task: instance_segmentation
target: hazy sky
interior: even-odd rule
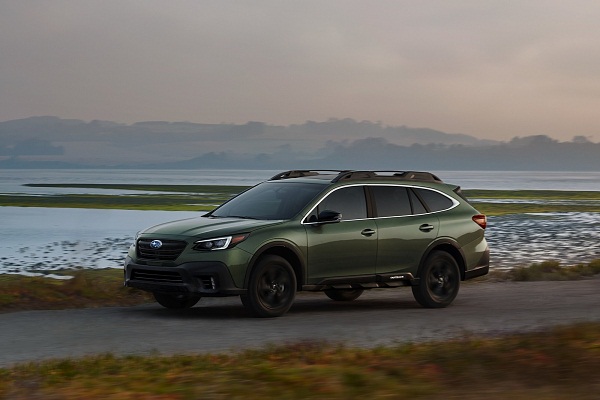
[[[284,125],[337,118],[378,121],[385,125],[406,125],[474,135],[481,138],[505,139],[542,133],[564,141],[581,134],[599,142],[600,138],[600,2],[589,0],[471,0],[356,1],[350,0],[196,1],[118,0],[0,0],[0,121],[42,115],[88,120],[99,119],[128,123],[146,120],[188,121],[207,123],[260,121]]]

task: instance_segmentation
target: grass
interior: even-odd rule
[[[73,271],[63,271],[62,274],[72,276],[72,278],[67,280],[52,279],[41,277],[30,277],[18,275],[0,275],[0,312],[9,312],[29,310],[103,307],[110,306],[128,306],[153,301],[152,296],[145,292],[123,287],[123,271],[119,269],[105,269],[101,270],[87,269]]]
[[[465,190],[463,192],[467,198],[476,200],[471,201],[474,207],[483,213],[489,216],[494,216],[510,214],[535,213],[560,212],[600,212],[600,192],[594,191],[568,191],[546,190]],[[499,203],[493,200],[508,200],[508,202]],[[514,200],[519,202],[510,202],[510,200]]]
[[[74,359],[63,359],[18,365],[11,368],[0,369],[0,398],[13,399],[242,399],[342,399],[366,397],[376,399],[528,399],[533,398],[556,399],[596,399],[600,388],[600,323],[585,323],[546,331],[493,338],[467,337],[455,340],[402,345],[372,349],[352,348],[333,343],[306,342],[246,351],[235,354],[119,356],[107,354]]]
[[[140,194],[117,195],[105,194],[64,194],[44,195],[6,194],[0,195],[0,206],[82,208],[185,211],[209,211],[247,188],[243,186],[195,185],[158,185],[86,184],[25,184],[29,187],[70,188],[140,191]],[[464,190],[465,195],[469,198],[478,199],[472,203],[479,211],[489,216],[524,213],[561,212],[600,212],[600,192],[578,191],[580,192],[537,190]],[[508,200],[520,200],[516,203],[500,203],[492,201],[497,199]]]
[[[23,186],[35,187],[72,188],[140,191],[140,194],[117,195],[103,194],[62,194],[44,195],[4,194],[0,196],[0,206],[35,207],[70,208],[120,209],[137,210],[197,211],[209,211],[247,188],[240,186],[199,185],[121,185],[99,184],[27,184]]]
[[[600,259],[596,259],[586,264],[581,264],[565,267],[560,265],[559,261],[546,261],[539,263],[535,263],[527,267],[514,268],[506,272],[508,279],[516,281],[540,281],[575,280],[600,274]]]

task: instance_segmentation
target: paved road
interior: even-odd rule
[[[162,353],[221,352],[303,340],[326,340],[367,347],[408,341],[444,339],[469,334],[490,335],[533,330],[551,326],[583,321],[600,321],[600,278],[571,282],[537,282],[531,283],[497,282],[470,283],[463,286],[453,305],[445,309],[434,310],[421,308],[413,299],[409,288],[368,291],[356,301],[348,303],[333,302],[320,293],[300,293],[291,311],[282,318],[258,319],[248,316],[237,297],[229,298],[204,299],[193,309],[174,312],[153,304],[134,307],[47,311],[36,311],[0,314],[0,367],[20,362],[106,352],[118,354],[145,354],[155,351]]]

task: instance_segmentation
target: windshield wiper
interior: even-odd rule
[[[229,218],[233,218],[244,219],[257,220],[258,218],[246,216],[230,215],[226,217]]]

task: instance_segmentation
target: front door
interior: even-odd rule
[[[335,190],[322,200],[312,213],[315,217],[320,212],[326,210],[336,211],[342,214],[341,222],[318,225],[305,224],[308,247],[307,253],[308,283],[316,284],[326,278],[366,275],[375,275],[375,270],[377,247],[377,231],[375,221],[367,218],[367,205],[363,186],[350,186]]]

